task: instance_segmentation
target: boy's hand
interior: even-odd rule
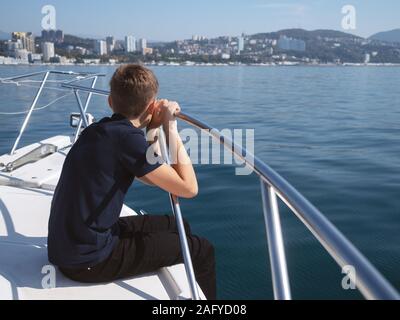
[[[149,130],[160,127],[162,125],[166,131],[171,128],[176,127],[176,115],[180,114],[181,109],[178,103],[176,102],[165,100],[158,100],[154,109],[153,114],[152,120],[147,129]]]
[[[168,103],[168,100],[159,100],[155,102],[155,107],[153,108],[152,119],[148,126],[147,125],[147,130],[155,129],[159,128],[162,124],[163,123],[161,109],[163,105]]]
[[[163,123],[162,123],[164,131],[167,132],[171,130],[177,131],[177,124],[176,117],[181,111],[181,109],[178,103],[174,101],[169,101],[165,107],[163,111],[164,111],[163,119]]]

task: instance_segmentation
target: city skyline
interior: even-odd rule
[[[57,0],[51,2],[39,0],[34,0],[27,2],[18,1],[3,3],[0,15],[0,30],[5,32],[18,31],[32,31],[38,36],[41,30],[42,6],[49,4],[54,5],[57,11],[57,29],[62,29],[67,34],[100,38],[104,38],[110,34],[118,39],[123,39],[128,35],[133,35],[137,38],[146,38],[153,41],[168,41],[191,38],[195,34],[208,37],[215,37],[223,35],[237,35],[243,32],[250,34],[290,28],[301,28],[309,30],[322,29],[332,29],[347,32],[366,37],[378,32],[399,28],[397,12],[400,12],[400,2],[393,0],[387,0],[384,6],[378,0],[371,0],[367,3],[360,0],[344,1],[303,0],[299,1],[285,0],[250,0],[246,1],[234,0],[221,0],[216,3],[206,0],[202,2],[201,7],[189,6],[184,1],[172,0],[167,3],[153,0],[143,3],[124,2],[123,6],[118,4],[121,0],[111,2],[90,0],[83,2],[79,2],[79,10],[74,4],[77,0],[72,0],[67,3]],[[351,4],[356,8],[357,18],[357,25],[355,30],[341,30],[341,23],[343,16],[341,10],[343,6]],[[103,23],[112,19],[112,23]]]

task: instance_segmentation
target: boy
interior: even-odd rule
[[[150,70],[138,65],[124,65],[117,69],[110,82],[109,104],[114,114],[111,118],[105,118],[84,130],[81,136],[68,154],[53,198],[49,223],[48,250],[49,261],[58,267],[63,274],[72,280],[88,283],[102,283],[130,277],[154,271],[162,267],[183,263],[176,223],[173,216],[134,216],[119,218],[126,193],[135,179],[156,186],[179,197],[192,198],[198,194],[198,188],[195,172],[178,133],[175,115],[181,111],[178,103],[165,100],[156,101],[159,85],[155,76]],[[216,299],[216,284],[214,248],[207,240],[191,234],[190,226],[185,222],[187,236],[197,281],[208,299],[212,300]],[[146,128],[151,133],[161,126],[165,130],[167,142],[171,143],[172,158],[178,160],[171,166],[164,164],[155,164],[146,157],[149,146],[141,129]],[[158,142],[154,141],[153,150],[159,150]]]

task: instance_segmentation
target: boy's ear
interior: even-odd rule
[[[148,113],[152,114],[154,111],[157,105],[157,101],[155,100],[151,102],[147,110],[148,110]]]

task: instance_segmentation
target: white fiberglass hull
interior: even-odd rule
[[[78,299],[86,300],[91,299],[160,300],[190,299],[190,291],[185,271],[183,264],[161,269],[157,272],[129,279],[122,280],[106,284],[90,285],[74,282],[64,277],[57,269],[50,265],[47,258],[47,231],[50,208],[54,190],[59,178],[64,160],[71,146],[71,138],[67,136],[59,136],[19,149],[13,156],[5,155],[0,157],[0,163],[6,165],[20,158],[41,145],[49,144],[57,146],[58,151],[42,159],[25,165],[11,172],[0,169],[0,300],[9,299],[25,299],[34,300],[49,299],[53,300]],[[124,205],[120,216],[136,215],[133,210]],[[204,295],[200,289],[201,298],[205,299]]]

